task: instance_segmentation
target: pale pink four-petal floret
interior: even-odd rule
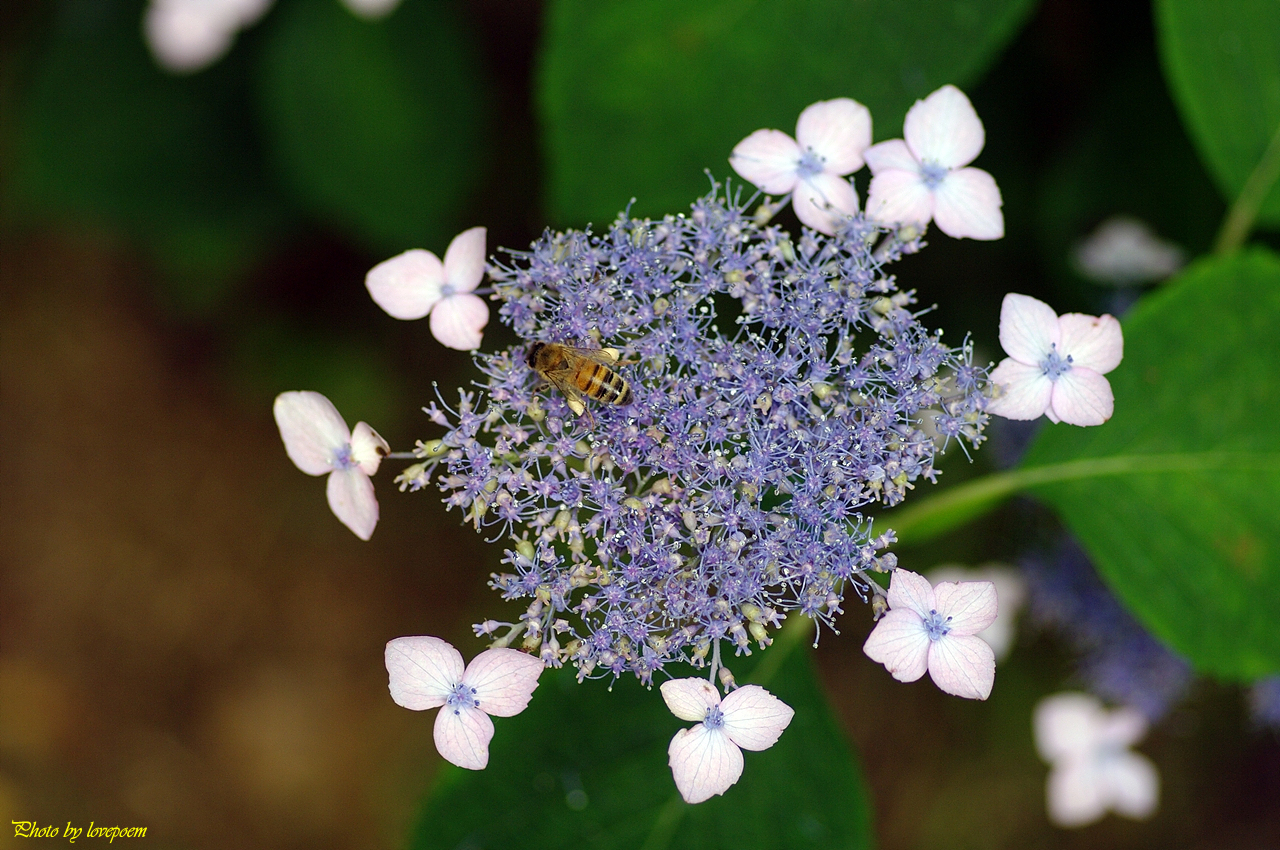
[[[343,418],[331,402],[322,394],[310,391],[292,391],[279,394],[274,403],[274,416],[288,455],[299,469],[312,476],[328,474],[327,491],[328,502],[335,516],[362,540],[370,539],[379,517],[379,510],[370,476],[376,473],[381,461],[390,451],[388,444],[367,423],[359,422],[353,432],[349,431]]]
[[[794,715],[794,710],[759,685],[747,685],[736,689],[722,700],[716,688],[704,678],[687,678],[666,681],[661,686],[662,697],[673,714],[682,720],[699,721],[698,725],[677,731],[669,746],[669,762],[678,791],[687,803],[698,803],[723,793],[739,780],[743,769],[742,749],[757,751],[768,749],[776,742]]]
[[[544,666],[538,658],[519,651],[506,648],[491,648],[479,654],[465,668],[461,654],[445,640],[430,636],[398,637],[386,644],[385,661],[389,676],[389,690],[394,701],[405,708],[420,710],[442,707],[434,726],[434,739],[438,752],[448,761],[464,769],[481,770],[487,765],[489,744],[495,732],[490,716],[507,717],[520,713],[528,704]]]
[[[792,205],[801,223],[828,235],[833,234],[841,217],[858,212],[858,199],[854,187],[845,176],[863,167],[863,151],[870,146],[872,134],[871,116],[866,107],[848,97],[813,103],[800,114],[794,139],[780,130],[764,129],[756,131],[735,146],[729,161],[738,174],[772,196],[793,193]]]
[[[273,4],[275,0],[152,0],[144,16],[143,28],[146,39],[158,63],[167,70],[176,73],[194,72],[213,64],[229,51],[236,34],[257,22]],[[374,19],[389,14],[401,0],[342,0],[349,10],[363,18]]]
[[[913,224],[923,229],[932,219],[942,232],[955,238],[998,239],[1004,235],[1001,194],[993,177],[983,170],[966,166],[976,158],[985,144],[984,128],[968,98],[955,86],[945,85],[911,107],[904,122],[904,137],[873,145],[863,155],[873,176],[868,190],[867,215],[870,220],[887,224]]]
[[[1159,798],[1159,775],[1154,764],[1145,756],[1128,750],[1145,736],[1148,724],[1144,716],[1132,708],[1105,709],[1097,698],[1083,693],[1062,693],[1045,698],[1036,707],[1033,720],[1036,745],[1041,755],[1051,766],[1046,786],[1046,800],[1049,817],[1057,825],[1071,828],[1083,826],[1101,819],[1109,809],[1130,818],[1145,819],[1155,813]]]
[[[374,301],[392,317],[404,320],[416,320],[430,314],[430,328],[433,335],[443,345],[460,350],[473,350],[479,348],[483,329],[489,320],[489,308],[485,301],[473,293],[483,278],[486,256],[486,227],[476,227],[464,231],[452,240],[442,261],[431,251],[412,249],[377,265],[366,275],[366,286]]]
[[[229,51],[238,31],[251,26],[267,12],[274,0],[152,0],[144,15],[143,26],[144,34],[156,60],[164,69],[176,73],[194,72],[214,63]]]
[[[935,586],[942,582],[991,581],[995,586],[999,603],[998,615],[991,625],[976,634],[991,646],[997,662],[1003,661],[1011,652],[1016,636],[1016,617],[1027,596],[1027,586],[1021,572],[1012,566],[991,562],[972,569],[955,564],[942,565],[930,570],[926,577]]]
[[[1051,421],[1086,426],[1103,424],[1114,414],[1114,396],[1105,375],[1117,367],[1123,358],[1123,335],[1119,322],[1109,314],[1098,317],[1072,313],[1059,316],[1049,305],[1029,296],[1012,293],[1005,295],[1001,312],[999,338],[1008,356],[992,371],[990,379],[1001,391],[988,405],[987,412],[1016,420],[1031,420],[1045,414]]]
[[[941,690],[961,697],[986,700],[994,684],[995,660],[991,647],[976,635],[994,623],[998,610],[996,590],[992,582],[940,582],[935,589],[920,575],[898,568],[893,572],[888,593],[889,611],[883,615],[864,644],[864,651],[872,660],[883,664],[895,679],[905,682],[917,681],[927,672]]]

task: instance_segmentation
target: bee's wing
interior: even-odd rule
[[[542,373],[546,380],[554,386],[565,399],[568,406],[575,415],[581,416],[586,408],[585,404],[582,400],[582,394],[578,387],[572,382],[572,369],[550,371]]]
[[[581,348],[570,346],[563,346],[577,356],[608,367],[612,367],[618,363],[620,354],[617,349],[609,348]]]

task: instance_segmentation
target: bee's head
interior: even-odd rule
[[[530,369],[537,370],[537,365],[540,354],[547,344],[540,341],[536,341],[531,343],[527,351],[526,363]]]

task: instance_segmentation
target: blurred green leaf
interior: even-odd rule
[[[1204,672],[1233,679],[1251,679],[1280,670],[1280,631],[1274,622],[1280,607],[1280,452],[1276,440],[1280,411],[1280,258],[1268,251],[1256,250],[1235,257],[1199,261],[1166,288],[1147,296],[1124,322],[1125,359],[1109,377],[1116,397],[1116,414],[1106,425],[1090,429],[1059,425],[1044,427],[1016,475],[1040,475],[1049,481],[1029,488],[1034,495],[1051,505],[1081,542],[1111,587],[1147,627]],[[1077,474],[1045,475],[1074,468]]]
[[[1227,3],[1207,3],[1202,0],[1157,0],[1155,5],[1158,40],[1165,71],[1180,112],[1206,164],[1229,203],[1239,195],[1280,127],[1280,4],[1272,0],[1237,0]],[[1258,212],[1258,223],[1280,227],[1280,186],[1272,178]]]
[[[858,766],[816,680],[806,651],[792,650],[765,685],[796,710],[795,717],[774,748],[745,754],[743,778],[724,795],[690,807],[676,793],[667,760],[667,745],[677,729],[691,725],[671,715],[657,690],[645,691],[634,680],[619,681],[610,692],[601,680],[577,684],[572,669],[547,670],[529,708],[518,717],[497,719],[488,768],[475,773],[446,765],[422,814],[411,846],[416,850],[467,848],[513,848],[559,850],[566,848],[681,848],[749,850],[756,848],[867,848],[871,846],[869,803]],[[781,640],[763,656],[762,665],[785,647]],[[732,664],[741,681],[747,665]]]
[[[438,0],[408,0],[390,16],[377,21],[360,20],[336,2],[285,2],[268,23],[274,28],[266,44],[260,91],[260,108],[276,160],[302,203],[317,215],[354,234],[375,251],[392,254],[414,247],[445,248],[461,202],[476,190],[483,163],[485,98],[481,66],[471,37],[458,19],[452,4]]]
[[[891,0],[713,0],[698,3],[664,0],[601,3],[594,0],[552,0],[547,11],[537,95],[549,165],[549,203],[553,215],[563,222],[609,221],[634,195],[638,214],[678,211],[707,190],[704,168],[719,177],[728,171],[727,158],[735,144],[755,129],[772,126],[793,133],[799,112],[812,101],[847,96],[866,104],[872,112],[877,140],[899,135],[907,107],[944,83],[967,85],[976,81],[1034,8],[1035,0],[917,0],[908,4]]]
[[[362,420],[372,423],[382,434],[393,434],[406,419],[413,418],[412,411],[401,403],[407,392],[380,341],[306,330],[295,324],[249,320],[236,324],[229,348],[228,367],[233,383],[245,397],[246,408],[262,411],[279,392],[291,390],[314,390],[328,397],[351,425]]]
[[[1077,288],[1078,299],[1101,294],[1094,284],[1080,285],[1070,264],[1071,248],[1103,220],[1116,215],[1133,216],[1151,225],[1162,237],[1174,240],[1194,255],[1209,249],[1224,212],[1223,203],[1189,139],[1167,94],[1153,50],[1140,52],[1138,60],[1108,78],[1080,130],[1041,161],[1036,214],[1037,235],[1044,263],[1059,279],[1058,294]]]
[[[69,2],[62,6],[25,79],[15,122],[15,146],[9,195],[18,214],[82,224],[86,219],[118,228],[143,241],[167,274],[171,299],[184,309],[202,311],[218,303],[237,274],[255,257],[281,216],[263,187],[252,132],[243,122],[244,106],[236,99],[244,66],[227,63],[194,77],[174,77],[160,70],[147,51],[141,35],[142,3]]]

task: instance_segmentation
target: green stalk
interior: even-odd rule
[[[1254,169],[1250,174],[1224,220],[1214,247],[1214,253],[1221,255],[1232,253],[1242,246],[1254,224],[1260,207],[1280,177],[1280,125],[1268,145]]]
[[[990,474],[955,487],[931,498],[882,516],[882,521],[897,532],[899,543],[919,543],[950,530],[993,509],[1013,495],[1042,485],[1065,481],[1133,474],[1151,474],[1208,470],[1280,468],[1280,455],[1259,455],[1255,453],[1181,453],[1132,455],[1078,460]]]

